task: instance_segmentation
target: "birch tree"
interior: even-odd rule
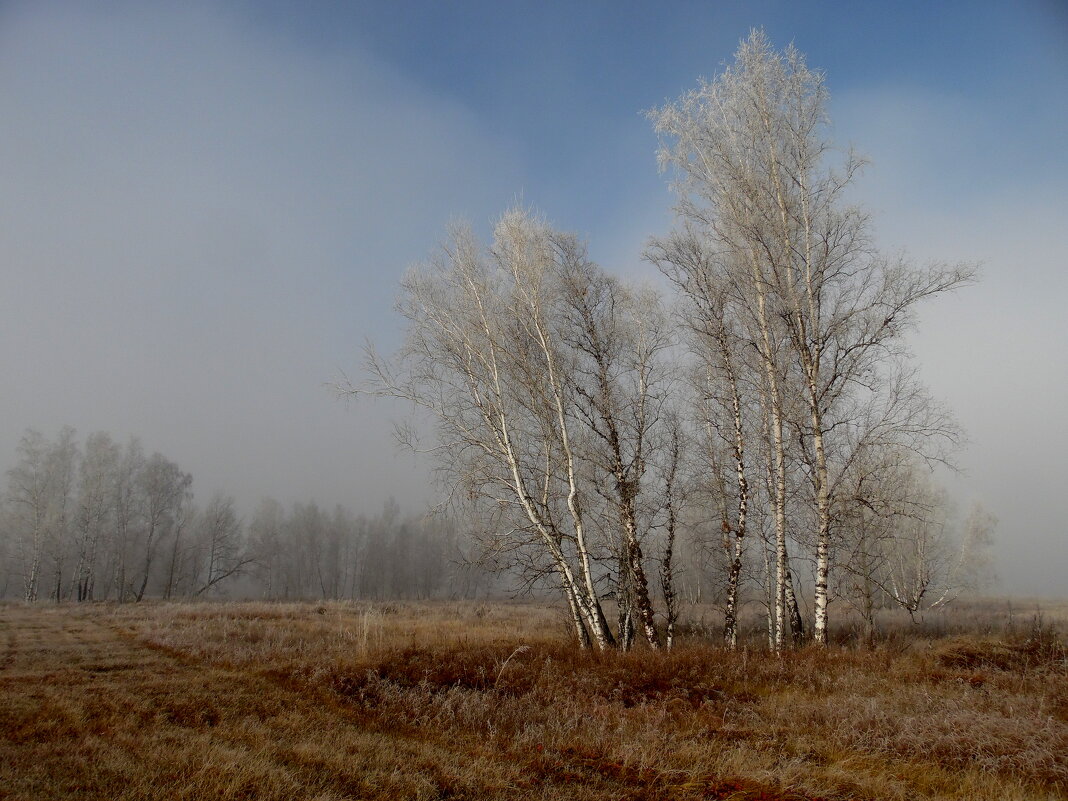
[[[107,535],[111,525],[115,499],[113,490],[119,458],[119,449],[106,432],[97,432],[87,437],[79,470],[78,494],[76,520],[76,565],[73,575],[72,597],[79,601],[93,600],[100,557],[107,544]]]
[[[137,478],[137,490],[141,500],[143,524],[140,547],[143,551],[143,560],[140,583],[135,593],[135,600],[142,601],[149,582],[160,540],[175,536],[175,526],[182,505],[188,501],[192,476],[180,470],[179,466],[156,452],[144,464]]]
[[[131,569],[130,561],[137,539],[143,509],[138,492],[137,478],[144,465],[145,457],[139,440],[133,436],[124,449],[115,474],[113,530],[110,545],[112,556],[112,581],[118,602],[125,602],[132,593],[131,579],[127,572]]]
[[[43,587],[52,600],[61,600],[64,596],[66,571],[71,566],[74,535],[75,509],[75,483],[78,460],[78,449],[73,429],[64,426],[55,441],[50,441],[37,431],[27,430],[19,441],[16,465],[8,471],[7,522],[13,533],[15,555],[20,567],[24,601],[33,602],[39,600]]]
[[[45,549],[51,570],[50,595],[52,600],[59,601],[64,598],[65,580],[71,561],[75,514],[75,490],[79,451],[73,427],[64,426],[47,453],[46,466],[49,489],[46,508]]]
[[[602,579],[613,578],[618,602],[632,605],[638,629],[651,648],[661,644],[649,587],[645,541],[655,522],[663,517],[662,491],[664,472],[651,455],[664,440],[662,418],[669,379],[663,358],[670,339],[657,296],[626,287],[590,261],[576,237],[556,231],[524,210],[506,212],[496,226],[492,246],[483,249],[468,229],[456,228],[439,256],[404,279],[399,310],[408,322],[408,338],[394,365],[369,353],[370,386],[357,390],[409,400],[425,411],[435,428],[439,474],[450,498],[481,518],[490,534],[490,550],[496,559],[507,558],[533,581],[553,575],[567,601],[578,641],[608,648],[617,644],[602,607]]]
[[[925,611],[938,608],[950,602],[963,592],[981,585],[989,570],[987,548],[990,544],[995,520],[977,505],[963,521],[959,520],[945,490],[932,482],[929,473],[914,463],[905,469],[900,486],[903,496],[901,513],[893,516],[891,535],[881,540],[885,553],[882,586],[894,602],[914,618]]]
[[[53,440],[28,429],[19,442],[16,464],[7,474],[8,486],[0,504],[0,550],[5,554],[1,599],[10,577],[22,582],[21,597],[31,603],[46,597],[53,601],[115,598],[121,602],[158,595],[166,598],[205,592],[242,573],[248,561],[232,499],[219,495],[202,516],[191,507],[192,477],[159,452],[146,459],[136,437],[121,449],[105,431],[91,434],[81,449],[72,428],[64,426]],[[352,561],[345,547],[347,518],[335,516],[338,542],[327,558],[339,575],[330,588],[338,596],[342,573]]]
[[[7,498],[11,511],[11,524],[15,531],[16,552],[22,567],[23,598],[28,602],[35,602],[38,597],[45,536],[47,524],[50,488],[50,478],[47,467],[48,443],[38,431],[28,430],[20,440],[17,451],[18,459],[16,466],[8,471],[8,493]]]
[[[690,300],[689,330],[692,348],[697,357],[692,380],[696,398],[697,426],[701,434],[705,487],[711,505],[716,508],[724,555],[728,564],[724,603],[724,642],[730,650],[736,648],[739,596],[751,494],[747,463],[747,441],[750,435],[753,404],[746,387],[745,345],[730,311],[729,284],[717,272],[697,237],[688,231],[654,242],[645,255],[683,289]]]
[[[621,598],[621,609],[633,608],[642,634],[652,649],[661,647],[646,571],[643,544],[650,522],[651,483],[666,483],[669,494],[676,470],[678,439],[665,438],[663,413],[671,388],[672,375],[664,354],[672,341],[659,298],[649,290],[631,290],[588,260],[584,249],[576,239],[561,237],[560,277],[563,290],[562,316],[557,325],[572,357],[567,381],[573,385],[578,422],[588,434],[581,458],[589,462],[594,475],[605,478],[595,486],[611,511],[607,525],[618,529],[620,553],[618,584],[630,598]],[[671,462],[662,478],[649,468],[661,447],[669,448]],[[619,630],[624,631],[628,624],[623,614]]]
[[[573,433],[576,426],[572,392],[565,379],[568,363],[554,326],[554,305],[559,302],[558,287],[550,278],[559,251],[559,242],[548,228],[523,212],[510,212],[496,226],[493,245],[484,251],[469,229],[456,228],[436,259],[405,277],[398,309],[408,322],[408,337],[393,367],[369,351],[370,386],[363,391],[407,399],[426,412],[436,429],[440,476],[451,496],[499,520],[507,546],[534,552],[546,559],[564,591],[578,640],[607,648],[615,644],[601,603]]]
[[[195,542],[190,542],[189,530],[197,515],[196,510],[191,502],[192,492],[188,492],[175,507],[169,521],[170,535],[169,552],[163,582],[162,598],[169,599],[180,593],[182,586],[189,582],[190,551],[195,547]]]
[[[781,627],[786,605],[785,494],[787,461],[783,438],[791,423],[802,429],[800,445],[813,498],[815,563],[814,638],[825,644],[832,533],[830,443],[841,422],[837,408],[856,382],[870,376],[911,321],[916,302],[967,283],[975,272],[970,265],[930,265],[920,269],[902,259],[886,259],[873,247],[867,214],[847,202],[845,195],[863,162],[850,152],[836,159],[827,132],[827,93],[822,74],[808,68],[802,55],[792,45],[777,53],[760,30],[741,44],[731,68],[651,115],[662,138],[661,165],[676,169],[677,211],[687,232],[700,238],[726,280],[738,289],[742,310],[754,326],[749,337],[762,357],[774,476],[773,503],[776,517],[777,617]],[[682,265],[677,273],[681,287],[700,304],[696,277]],[[790,404],[805,414],[786,418]]]
[[[243,527],[234,507],[234,498],[215,492],[200,515],[199,534],[202,550],[200,569],[197,574],[197,587],[193,595],[199,596],[209,592],[223,581],[243,571],[252,559],[246,554],[242,537]]]
[[[253,575],[260,581],[266,598],[289,597],[286,579],[286,563],[288,556],[285,550],[283,529],[285,514],[282,505],[274,499],[266,498],[259,503],[248,527],[249,551],[253,558],[251,569]]]

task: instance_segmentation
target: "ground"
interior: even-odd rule
[[[0,798],[7,799],[754,799],[1049,799],[1068,797],[1068,665],[1062,639],[1047,619],[957,621],[938,636],[900,633],[870,650],[844,644],[774,656],[752,646],[732,655],[693,633],[672,653],[589,654],[574,649],[559,609],[539,604],[305,604],[0,605]]]

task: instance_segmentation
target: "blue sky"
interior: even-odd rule
[[[427,497],[424,472],[411,457],[395,453],[388,432],[392,409],[336,402],[322,385],[359,365],[359,347],[370,336],[388,347],[400,334],[390,309],[402,271],[428,254],[450,220],[466,218],[482,229],[516,198],[537,207],[558,226],[586,236],[596,259],[627,276],[654,278],[639,258],[644,241],[669,227],[671,198],[655,164],[655,137],[642,111],[674,98],[726,64],[750,27],[763,26],[778,47],[793,41],[828,77],[836,137],[873,160],[856,188],[887,248],[906,248],[915,258],[983,261],[984,282],[927,310],[913,344],[933,392],[955,408],[973,440],[954,490],[964,505],[981,498],[1001,520],[1004,585],[1015,592],[1054,592],[1068,554],[1060,504],[1068,443],[1068,329],[1062,307],[1068,292],[1068,5],[1053,3],[627,3],[19,2],[0,4],[0,293],[0,364],[9,380],[0,395],[0,461],[9,460],[24,427],[137,434],[192,472],[201,497],[218,488],[234,493],[247,509],[262,495],[375,509],[392,493],[411,508]]]
[[[495,134],[513,144],[522,160],[523,194],[571,226],[591,233],[637,213],[665,189],[650,158],[651,130],[640,112],[681,94],[700,76],[712,77],[752,26],[762,26],[779,45],[792,41],[808,55],[811,64],[827,71],[835,97],[871,92],[916,91],[964,105],[982,107],[987,114],[957,142],[961,149],[943,160],[948,196],[967,183],[980,159],[988,179],[1007,182],[1066,176],[1064,160],[1052,166],[1048,155],[1058,133],[1068,129],[1068,4],[1050,1],[1034,3],[989,2],[815,3],[766,2],[600,3],[256,3],[248,6],[265,27],[296,46],[343,55],[355,45],[376,55],[417,84],[470,110]]]

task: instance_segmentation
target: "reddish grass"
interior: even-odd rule
[[[873,650],[807,648],[778,657],[751,648],[734,654],[691,638],[670,653],[579,653],[567,640],[558,610],[540,605],[417,604],[162,604],[93,607],[1,608],[6,650],[0,664],[0,798],[72,798],[765,799],[1063,799],[1068,791],[1068,664],[1062,638],[1048,625],[1011,633],[892,640]]]

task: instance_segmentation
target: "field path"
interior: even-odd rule
[[[97,608],[0,606],[3,655],[0,665],[0,799],[239,799],[473,798],[490,788],[451,787],[450,771],[470,773],[470,758],[424,742],[361,730],[354,713],[326,693],[316,696],[251,673],[188,661],[141,643]],[[498,797],[541,797],[542,791],[510,793],[506,784],[490,791]],[[545,788],[546,797],[562,797]],[[488,772],[500,776],[501,765]]]
[[[337,799],[545,799],[654,801],[683,798],[731,798],[780,801],[780,795],[691,788],[688,793],[661,781],[635,783],[626,775],[604,775],[576,757],[532,776],[529,769],[493,750],[436,736],[369,726],[359,707],[326,689],[271,673],[268,665],[246,668],[201,662],[147,644],[106,607],[0,605],[0,800],[99,799],[258,799],[333,801]]]

